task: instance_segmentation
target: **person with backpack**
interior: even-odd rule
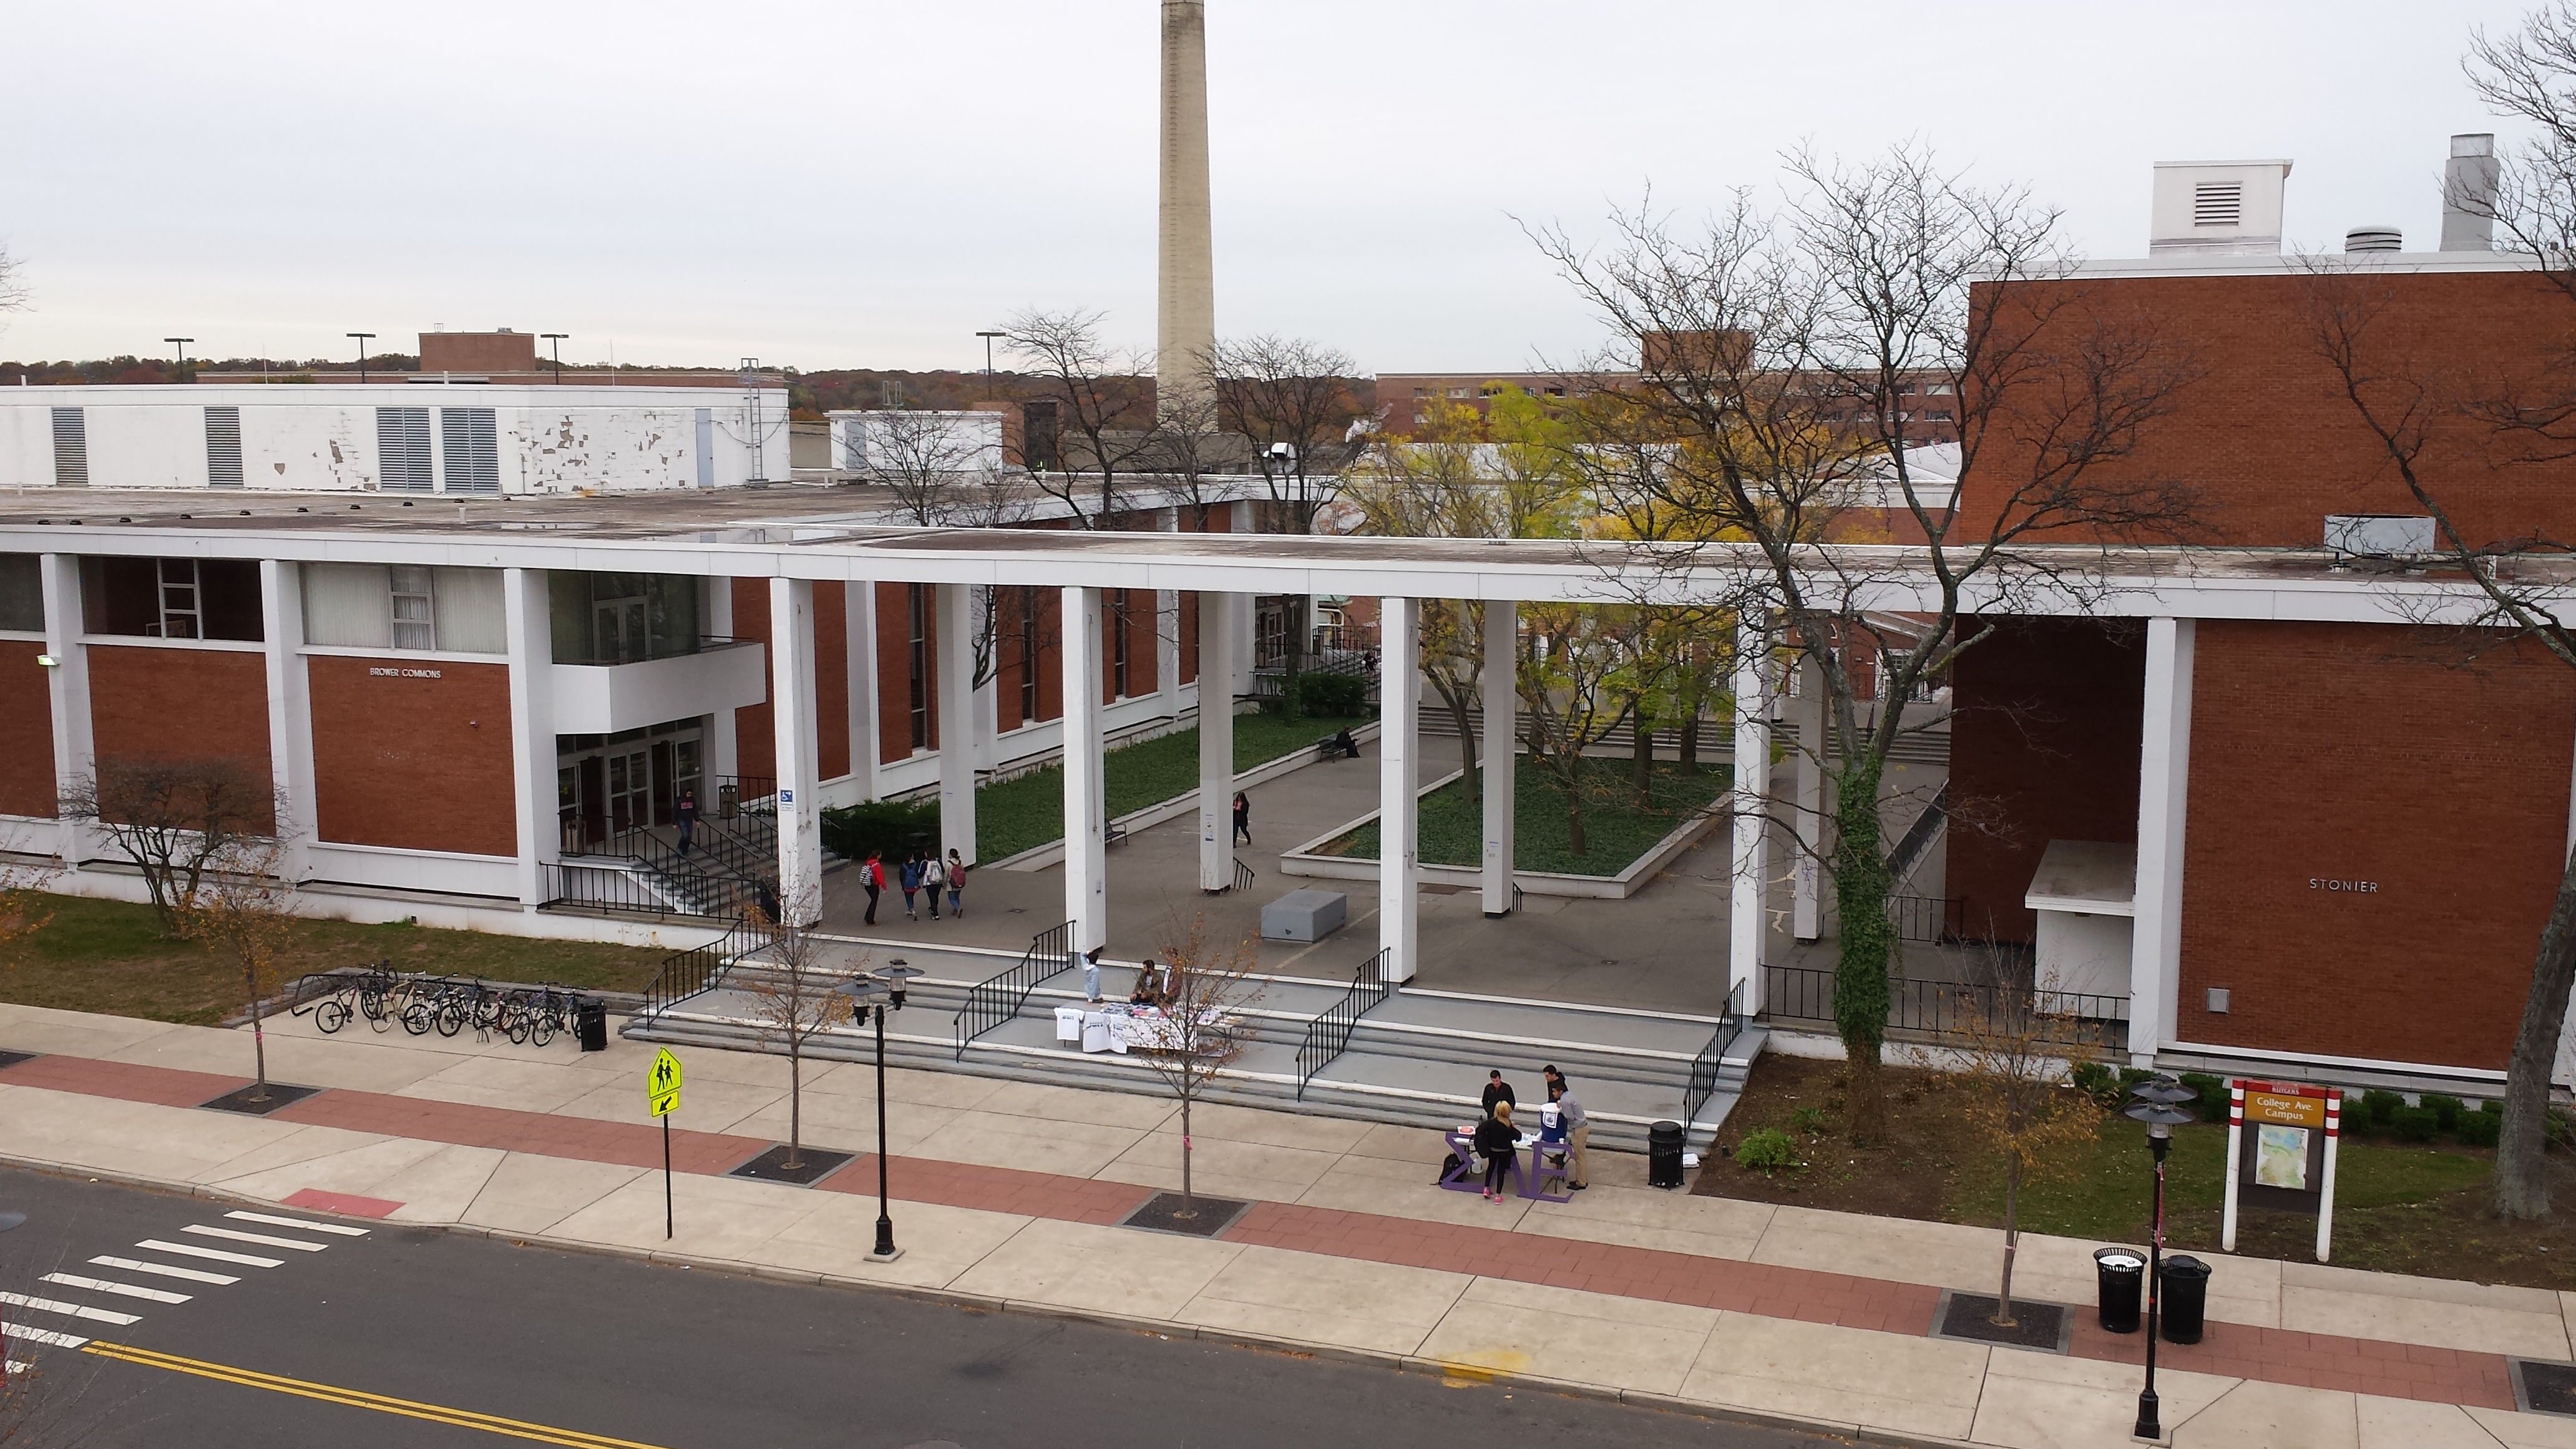
[[[930,917],[934,922],[941,918],[940,905],[940,894],[945,884],[945,872],[939,856],[934,852],[923,862],[921,880],[927,892]]]
[[[917,920],[916,895],[922,883],[923,861],[918,851],[909,852],[899,868],[898,882],[903,896],[908,921]]]
[[[957,848],[951,848],[947,854],[946,877],[951,917],[958,919],[963,919],[962,896],[968,870]]]
[[[861,880],[868,902],[864,923],[871,926],[876,925],[876,912],[880,896],[887,883],[879,850],[870,849],[862,866]]]

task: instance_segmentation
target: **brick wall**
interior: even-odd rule
[[[2197,628],[2177,1034],[2186,1041],[2485,1068],[2504,1066],[2567,847],[2571,748],[2576,748],[2576,677],[2534,649],[2463,667],[2441,638],[2395,626],[2202,622]],[[2209,987],[2231,991],[2226,1015],[2206,1011]],[[2368,890],[2327,889],[2333,881],[2370,883]]]
[[[316,818],[319,838],[328,842],[504,856],[517,854],[508,665],[395,658],[307,656],[313,719]],[[376,675],[374,669],[436,670],[437,678]]]
[[[1997,634],[1965,650],[1954,667],[1951,784],[1953,819],[1947,835],[1946,893],[1962,900],[1962,926],[1972,936],[2014,941],[2032,941],[2036,917],[2022,902],[2047,843],[2059,839],[2133,843],[2136,835],[2144,681],[2144,631],[2090,620],[2003,620]],[[1981,621],[1962,624],[1963,635]]]
[[[435,333],[419,335],[420,373],[456,372],[478,374],[534,371],[537,367],[536,334],[487,332],[481,333]]]
[[[51,818],[57,813],[49,670],[36,662],[45,647],[40,640],[0,640],[0,814]]]
[[[736,773],[746,777],[774,779],[776,760],[774,718],[769,700],[775,699],[774,672],[765,672],[764,702],[736,709]],[[770,643],[769,580],[765,577],[730,579],[733,618],[732,637]],[[775,649],[764,649],[765,671],[774,671]]]
[[[848,626],[845,583],[837,581],[817,581],[813,588],[815,625],[818,752],[819,779],[835,779],[851,773]]]
[[[91,645],[88,650],[93,742],[100,760],[236,760],[256,781],[271,779],[265,655],[259,653],[180,647]]]
[[[910,758],[913,752],[910,648],[911,584],[879,583],[876,587],[878,646],[880,763],[890,763]],[[937,705],[938,672],[935,588],[923,584],[920,598],[925,635],[922,688],[928,717],[926,748],[937,749],[940,735]]]
[[[2218,276],[2094,279],[2014,284],[2007,305],[2064,308],[2049,324],[2068,342],[2095,320],[2126,330],[2150,330],[2201,374],[2173,398],[2172,415],[2147,423],[2135,455],[2102,466],[2098,479],[2133,484],[2176,479],[2203,489],[2206,512],[2191,541],[2315,547],[2327,513],[2421,513],[2360,423],[2336,376],[2315,353],[2313,319],[2328,287],[2373,309],[2369,363],[2385,375],[2421,374],[2436,386],[2436,444],[2427,453],[2428,480],[2474,544],[2534,533],[2565,538],[2576,525],[2576,458],[2535,467],[2488,459],[2482,433],[2446,404],[2553,359],[2576,310],[2549,285],[2524,273],[2437,273],[2348,280],[2295,276]],[[2002,487],[2029,476],[2001,435],[1990,437],[1977,466],[1990,485],[1967,489],[1960,538],[1986,525],[1966,521]]]

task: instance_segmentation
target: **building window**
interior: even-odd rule
[[[1021,693],[1021,720],[1024,725],[1036,722],[1040,717],[1040,676],[1039,591],[1034,588],[1022,588],[1022,608],[1020,629]]]
[[[912,751],[923,751],[930,747],[930,720],[927,684],[928,662],[928,585],[916,583],[907,585],[908,625],[909,707]]]
[[[500,490],[497,450],[496,410],[488,408],[440,408],[441,440],[444,446],[444,485],[448,493],[497,494]]]
[[[36,554],[0,554],[0,630],[41,633],[45,627],[40,559]]]
[[[79,407],[54,407],[51,411],[54,475],[57,486],[81,487],[88,485],[84,410]]]
[[[228,640],[257,643],[263,636],[263,601],[259,563],[246,560],[92,556],[81,559],[82,612],[80,626],[87,634],[151,638]]]
[[[429,492],[433,488],[429,409],[425,407],[381,407],[376,410],[380,491]]]
[[[500,570],[308,562],[300,568],[307,643],[314,646],[498,654],[506,653],[505,608]],[[584,662],[580,654],[568,652],[558,656],[558,663]]]
[[[145,631],[158,637],[193,639],[204,637],[200,590],[196,559],[158,559],[158,623]]]
[[[1112,698],[1130,697],[1130,620],[1129,589],[1112,590]]]
[[[430,650],[436,648],[433,609],[431,570],[423,566],[392,566],[389,571],[390,595],[390,643],[396,649]]]
[[[240,487],[244,485],[242,448],[240,428],[240,408],[232,406],[204,408],[204,423],[207,452],[208,485],[218,487]]]

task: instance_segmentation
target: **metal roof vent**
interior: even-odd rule
[[[2494,153],[2494,135],[2485,133],[2453,135],[2444,179],[2443,220],[2440,247],[2442,251],[2483,251],[2492,249],[2493,230],[2501,178],[2500,163]]]
[[[2149,255],[2277,255],[2281,248],[2284,188],[2292,164],[2286,160],[2167,162],[2155,164],[2150,224]]]
[[[2403,234],[2401,228],[2385,225],[2364,225],[2347,230],[2344,249],[2347,253],[2368,252],[2401,252],[2403,248]]]

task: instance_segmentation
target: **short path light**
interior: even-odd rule
[[[2149,1441],[2161,1440],[2160,1403],[2155,1388],[2155,1372],[2166,1163],[2174,1127],[2196,1120],[2196,1114],[2181,1105],[2196,1100],[2197,1094],[2169,1075],[2159,1075],[2129,1088],[2130,1102],[2122,1109],[2123,1115],[2145,1124],[2155,1169],[2150,1264],[2148,1269],[2145,1382],[2140,1398],[2134,1436]]]

